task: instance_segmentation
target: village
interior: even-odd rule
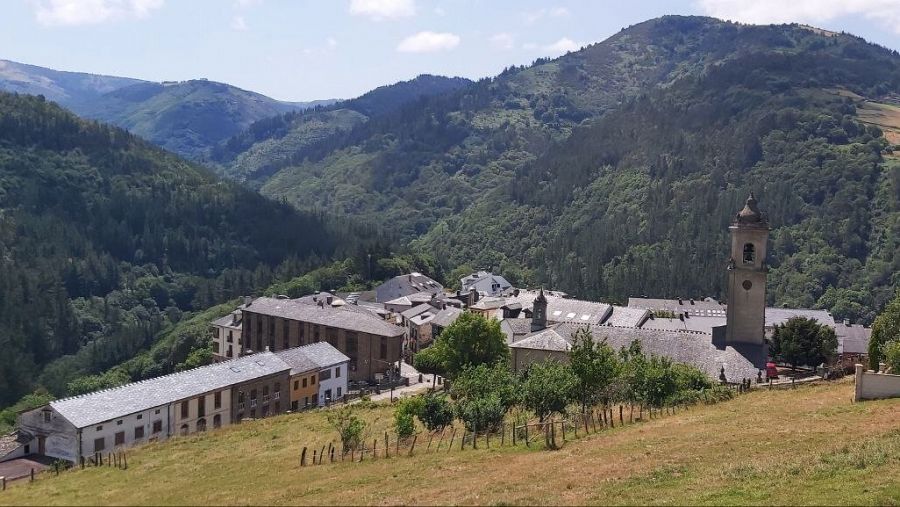
[[[19,415],[15,432],[0,439],[0,462],[29,458],[61,459],[73,464],[100,459],[109,451],[209,430],[285,413],[341,404],[388,389],[391,402],[405,390],[437,385],[440,377],[423,375],[412,367],[416,355],[425,350],[465,313],[498,321],[510,351],[509,368],[516,373],[547,361],[566,363],[580,329],[617,350],[637,343],[645,353],[695,367],[717,382],[748,387],[777,381],[767,343],[775,328],[796,317],[806,318],[833,330],[839,343],[832,365],[807,365],[851,372],[855,364],[865,362],[872,329],[857,324],[838,322],[825,310],[765,307],[767,220],[751,194],[730,227],[732,249],[722,272],[727,277],[729,305],[711,298],[677,299],[630,298],[625,306],[577,299],[557,290],[513,287],[502,275],[481,270],[460,279],[461,290],[451,292],[425,274],[415,272],[394,277],[366,293],[320,292],[293,299],[278,294],[248,298],[228,315],[210,323],[214,360],[210,365],[56,401]],[[810,374],[824,375],[824,370],[810,370]]]

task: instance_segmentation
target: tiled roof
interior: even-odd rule
[[[835,327],[835,321],[831,314],[824,310],[797,309],[781,308],[775,308],[767,307],[765,310],[765,327],[772,327],[783,324],[792,317],[803,317],[816,320],[821,324],[827,325],[833,328]]]
[[[438,326],[444,328],[448,327],[451,324],[463,313],[463,310],[453,307],[448,306],[448,307],[442,310],[438,311],[431,323],[434,326]]]
[[[347,310],[353,305],[337,308],[299,303],[289,300],[285,300],[262,297],[255,300],[244,311],[274,316],[342,329],[381,336],[394,337],[404,335],[404,329],[394,325],[366,311]]]
[[[837,323],[835,327],[835,333],[838,339],[839,347],[838,353],[851,354],[867,354],[872,331],[872,329],[861,325],[846,325],[842,323]]]
[[[595,340],[604,340],[616,350],[626,347],[636,340],[641,344],[644,353],[668,357],[675,361],[694,365],[705,372],[711,377],[717,379],[719,374],[719,369],[724,365],[727,379],[733,383],[745,378],[756,378],[758,370],[764,366],[766,356],[765,349],[740,351],[730,346],[723,350],[712,345],[711,334],[613,327],[605,326],[590,326]],[[533,334],[511,345],[512,348],[522,348],[557,351],[567,351],[571,345],[571,336],[580,326],[568,324],[559,324]],[[568,345],[562,345],[561,338]]]
[[[634,308],[618,306],[612,306],[612,312],[608,319],[606,319],[602,324],[620,327],[639,327],[650,314],[650,311],[642,308]]]
[[[195,396],[261,377],[289,370],[290,366],[269,351],[257,354],[129,384],[119,387],[54,401],[49,405],[78,428],[82,428]]]
[[[294,375],[318,369],[331,367],[349,361],[349,357],[342,353],[329,343],[325,342],[318,342],[313,344],[287,349],[274,354],[292,368],[289,374]]]

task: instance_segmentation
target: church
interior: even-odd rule
[[[565,313],[554,308],[573,304],[547,295],[541,290],[524,311],[526,318],[504,318],[501,323],[511,348],[513,368],[520,371],[533,362],[549,359],[567,361],[574,333],[587,325],[596,340],[604,340],[616,350],[638,340],[646,353],[669,357],[675,361],[692,364],[718,380],[723,373],[728,382],[736,383],[746,379],[765,378],[765,364],[768,358],[767,337],[775,326],[797,316],[810,318],[832,327],[836,326],[833,316],[823,310],[766,308],[767,245],[770,228],[766,214],[760,211],[756,198],[751,192],[744,206],[734,217],[730,226],[730,254],[723,271],[727,281],[727,304],[711,299],[670,299],[630,298],[627,307],[609,305],[608,319],[579,323],[576,312]],[[629,322],[612,319],[617,312],[642,316]]]

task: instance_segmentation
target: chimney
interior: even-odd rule
[[[250,296],[244,296],[244,303],[245,307],[249,307],[251,305],[252,301],[252,297]]]
[[[413,276],[412,278],[412,274],[408,274],[408,281],[411,282],[412,282]]]
[[[694,299],[690,299],[690,305],[694,305],[695,303]]]
[[[268,345],[266,345],[264,351],[266,352],[270,352],[270,349]]]
[[[513,295],[514,297],[518,297],[519,295],[519,290],[517,287],[515,290],[514,288]]]
[[[683,301],[680,297],[678,300],[678,304],[681,305],[683,305]]]
[[[329,295],[326,298],[326,304],[331,305],[332,305],[333,300],[333,296]]]
[[[843,322],[844,325],[848,327],[852,326],[851,325],[851,323],[849,319],[844,319]]]

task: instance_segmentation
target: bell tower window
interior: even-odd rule
[[[746,243],[743,248],[743,264],[753,264],[755,261],[755,246],[751,243]]]

